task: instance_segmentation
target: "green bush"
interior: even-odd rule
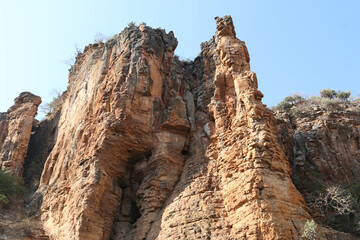
[[[355,230],[358,232],[360,232],[360,179],[356,179],[345,186],[351,197],[351,203],[354,210],[355,220]]]
[[[321,105],[322,105],[327,108],[328,107],[334,107],[338,106],[339,102],[337,99],[326,98],[322,98],[321,101]]]
[[[306,100],[301,96],[297,94],[292,95],[294,96],[289,96],[284,99],[284,101],[285,101],[293,105],[295,105],[300,103]]]
[[[351,95],[351,91],[348,91],[346,92],[338,90],[337,97],[338,98],[343,101],[347,101]]]
[[[9,199],[13,194],[17,194],[22,193],[25,191],[22,180],[18,178],[19,177],[13,175],[9,172],[5,172],[2,170],[0,170],[0,205],[9,203]]]
[[[277,109],[288,112],[291,108],[292,106],[292,104],[284,100],[282,101],[277,105]]]
[[[290,96],[286,97],[273,109],[286,112],[292,116],[306,115],[311,113],[312,111],[321,109],[329,111],[339,111],[350,107],[355,110],[360,111],[360,99],[356,100],[350,99],[351,91],[344,91],[338,90],[337,92],[332,89],[324,89],[320,91],[321,97],[315,96],[305,98],[297,94]]]
[[[337,95],[336,91],[332,89],[324,89],[320,91],[320,96],[323,98],[327,98],[332,99],[336,97]]]
[[[309,191],[312,200],[310,204],[315,209],[323,214],[324,219],[324,223],[338,230],[355,234],[360,235],[360,203],[359,199],[360,193],[360,179],[356,180],[346,185],[328,185],[317,176],[314,177],[308,176],[306,180],[301,180],[300,183],[305,189]],[[337,225],[335,217],[345,219],[342,225]]]
[[[301,110],[297,107],[294,106],[290,109],[289,114],[295,116],[300,116],[301,114]]]
[[[277,105],[276,109],[287,112],[292,115],[296,115],[300,114],[301,110],[297,108],[294,106],[304,102],[305,100],[303,97],[297,94],[290,96],[288,96],[282,101]]]
[[[313,240],[317,239],[317,234],[316,230],[317,226],[314,220],[309,221],[308,219],[305,224],[303,229],[303,233],[301,237],[306,239]]]
[[[332,89],[324,89],[320,91],[320,96],[323,98],[328,99],[332,99],[337,98],[343,101],[347,101],[351,95],[351,91],[344,91],[338,90],[338,92]]]

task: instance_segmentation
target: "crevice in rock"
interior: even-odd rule
[[[131,230],[136,228],[135,222],[141,217],[141,212],[137,205],[136,192],[141,182],[145,176],[146,169],[148,160],[152,155],[152,151],[148,151],[138,155],[130,157],[126,168],[130,170],[126,176],[119,176],[118,183],[122,190],[121,204],[115,217],[113,223],[112,231],[109,239],[123,239],[130,234]]]
[[[58,124],[60,117],[61,111],[57,111],[52,118],[43,120],[38,126],[33,129],[33,133],[30,138],[28,151],[24,161],[24,171],[23,176],[25,184],[29,186],[34,192],[39,184],[40,179],[44,166],[45,162],[49,155],[56,142],[57,138],[57,134]]]

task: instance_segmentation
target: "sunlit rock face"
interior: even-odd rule
[[[9,171],[22,178],[24,160],[26,156],[27,152],[35,115],[36,115],[38,107],[41,102],[41,98],[28,92],[22,92],[14,101],[14,105],[8,109],[7,113],[0,113],[0,165],[2,170]]]
[[[277,139],[275,117],[261,102],[262,94],[258,89],[256,75],[250,69],[248,52],[244,42],[237,39],[231,16],[216,18],[217,31],[214,37],[201,45],[201,54],[192,62],[181,62],[173,55],[178,42],[172,32],[151,28],[144,25],[128,27],[105,43],[90,44],[77,58],[70,71],[68,88],[62,98],[63,102],[57,125],[55,143],[46,160],[37,194],[42,194],[41,217],[45,230],[51,239],[150,239],[300,239],[304,223],[311,218],[303,198],[292,183],[290,164]],[[319,226],[319,236],[325,238],[326,234],[352,240],[350,235],[341,234]]]
[[[174,58],[174,51],[177,45],[177,41],[172,32],[167,33],[163,30],[150,28],[142,24],[141,27],[130,26],[120,34],[107,42],[88,46],[83,53],[77,57],[77,61],[70,71],[69,84],[64,101],[58,126],[57,141],[46,162],[40,183],[39,191],[43,192],[43,201],[41,209],[44,226],[50,237],[57,239],[108,239],[110,235],[115,237],[127,235],[131,235],[139,239],[145,238],[157,214],[170,194],[181,173],[189,144],[191,128],[188,120],[185,102],[185,90],[184,71],[180,62]],[[121,230],[113,230],[113,226],[121,226]]]

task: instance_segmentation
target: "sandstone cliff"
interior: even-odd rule
[[[278,112],[278,120],[279,136],[289,159],[293,167],[294,178],[305,178],[308,173],[315,170],[323,175],[325,182],[334,183],[350,182],[356,179],[360,174],[360,163],[359,159],[360,153],[360,115],[358,111],[344,110],[346,111],[327,111],[319,109],[320,110],[310,112],[305,116],[290,116],[287,114],[281,114]]]
[[[337,109],[322,108],[316,105],[309,110],[290,115],[286,113],[278,111],[276,113],[279,142],[285,150],[293,171],[292,177],[297,187],[302,193],[308,203],[311,205],[314,196],[320,192],[320,188],[326,186],[335,186],[351,184],[355,184],[359,181],[360,171],[360,111],[359,104],[355,102],[351,103],[340,103]],[[353,232],[355,227],[349,224],[349,219],[342,219],[334,213],[331,219],[326,220],[333,226],[348,231]],[[321,221],[324,217],[317,207],[311,207],[311,213]]]
[[[38,107],[41,102],[41,98],[28,92],[22,92],[14,101],[14,105],[5,113],[1,113],[0,118],[0,165],[2,170],[8,169],[20,177],[22,177],[24,160],[27,152],[35,115]]]
[[[237,39],[231,16],[216,18],[217,30],[213,38],[201,44],[201,55],[191,62],[182,62],[173,54],[178,42],[172,32],[167,33],[161,29],[152,29],[144,24],[128,27],[108,41],[87,46],[70,70],[68,89],[62,96],[62,107],[54,115],[34,128],[26,158],[24,175],[27,182],[37,189],[27,209],[29,214],[37,216],[39,207],[44,230],[51,239],[218,239],[301,239],[304,223],[312,218],[311,211],[290,177],[293,169],[295,179],[306,175],[306,171],[301,167],[310,162],[327,175],[330,181],[335,181],[343,174],[352,171],[349,181],[358,174],[358,162],[352,160],[359,156],[358,139],[358,122],[355,116],[339,117],[323,114],[322,124],[316,124],[318,117],[315,112],[313,118],[292,120],[285,115],[275,119],[273,114],[261,101],[263,95],[258,89],[257,75],[250,70],[250,57],[244,42]],[[317,231],[318,239],[356,239],[351,235],[338,232],[319,224]],[[0,121],[0,144],[8,137],[8,122]],[[324,145],[331,147],[336,144],[336,156],[322,151]],[[346,125],[353,124],[350,130],[346,130],[337,124],[340,118]],[[342,162],[342,153],[346,154],[346,161]],[[339,143],[339,138],[344,139],[344,146]],[[38,183],[39,169],[43,172]],[[326,155],[328,160],[327,166],[323,160]]]
[[[164,30],[150,28],[144,25],[128,27],[120,34],[107,42],[88,46],[72,68],[69,78],[69,83],[58,126],[58,139],[46,162],[39,189],[44,197],[41,209],[45,229],[53,239],[192,239],[198,238],[239,239],[299,239],[305,221],[311,218],[304,201],[290,179],[290,166],[284,152],[277,142],[274,117],[261,102],[262,94],[257,89],[256,75],[250,71],[248,53],[244,43],[237,39],[231,17],[217,18],[217,32],[213,39],[202,45],[202,56],[193,63],[181,63],[173,56],[177,43],[172,32],[167,34]]]
[[[133,26],[125,29],[120,35],[107,42],[88,46],[78,58],[71,71],[67,96],[64,100],[58,127],[57,141],[46,162],[39,187],[44,197],[41,209],[45,229],[51,237],[58,239],[107,239],[111,234],[114,221],[128,236],[133,226],[137,226],[136,230],[131,233],[139,239],[145,238],[152,222],[178,179],[186,156],[182,154],[187,144],[190,128],[187,117],[184,99],[184,83],[179,62],[174,57],[173,53],[177,43],[172,33],[167,34],[164,30],[150,28],[143,25],[139,27]]]

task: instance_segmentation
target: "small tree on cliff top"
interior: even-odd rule
[[[348,100],[351,95],[351,91],[344,91],[338,90],[338,92],[332,89],[324,89],[320,91],[320,95],[322,98],[326,98],[331,99],[337,98],[343,101],[344,101]]]
[[[61,92],[54,89],[52,94],[54,95],[52,101],[51,101],[47,103],[43,103],[40,107],[40,111],[46,114],[47,115],[51,114],[55,110],[62,104]]]
[[[338,90],[337,95],[337,96],[340,100],[344,101],[348,100],[351,95],[351,91],[346,91],[348,92]]]
[[[336,97],[337,95],[335,90],[331,89],[324,89],[320,91],[320,96],[323,98],[327,98],[332,99]]]

